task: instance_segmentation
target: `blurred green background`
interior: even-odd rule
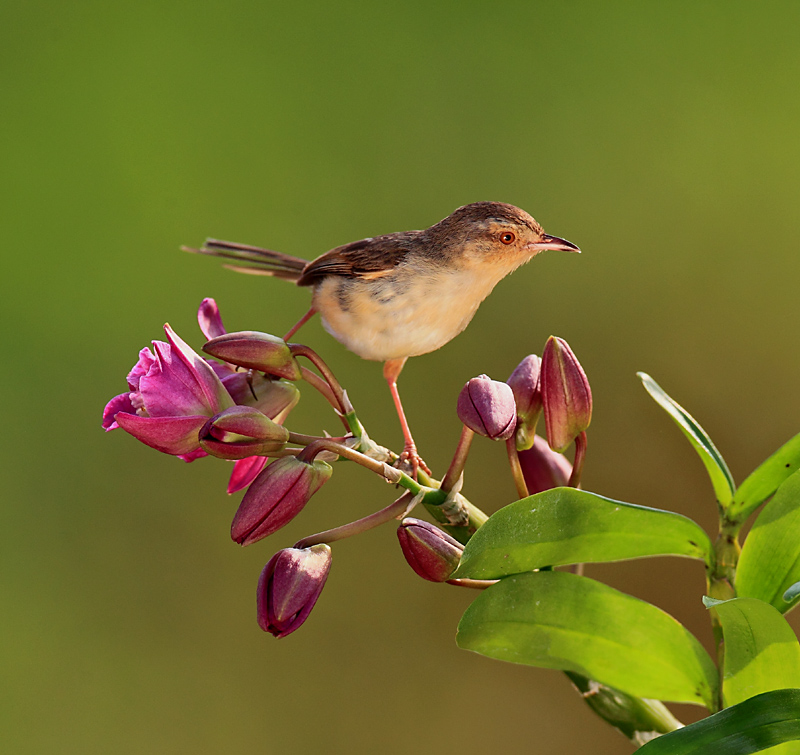
[[[304,535],[363,515],[391,501],[392,491],[378,479],[343,464],[307,510],[284,531],[243,551],[229,540],[228,527],[239,498],[224,495],[229,465],[209,459],[189,465],[151,451],[120,431],[104,436],[99,419],[106,400],[124,389],[126,373],[166,320],[198,348],[195,309],[204,296],[216,297],[229,328],[283,332],[306,310],[308,293],[275,280],[239,276],[176,250],[214,235],[310,257],[351,239],[430,225],[464,203],[486,199],[511,202],[531,211],[547,230],[580,244],[584,255],[546,254],[499,285],[466,332],[439,352],[412,360],[400,380],[409,418],[426,461],[441,473],[458,438],[455,398],[465,380],[484,371],[501,380],[552,333],[568,339],[592,380],[595,406],[584,485],[607,496],[684,512],[713,528],[716,508],[702,465],[668,417],[647,396],[633,373],[644,369],[704,424],[739,480],[799,428],[797,296],[800,174],[800,7],[794,3],[362,3],[155,2],[9,2],[0,9],[0,46],[3,270],[0,278],[4,341],[0,652],[0,738],[12,753],[443,752],[626,753],[632,746],[590,713],[560,673],[493,662],[454,647],[454,626],[474,594],[422,582],[404,563],[391,525],[335,547],[333,572],[315,612],[299,633],[278,642],[255,624],[254,593],[258,572],[272,553]],[[589,574],[662,606],[710,644],[700,564],[674,558],[590,568]],[[302,335],[330,361],[377,440],[399,448],[401,437],[379,367],[347,352],[314,322]],[[514,497],[501,446],[476,442],[464,492],[490,512]],[[307,390],[290,426],[310,433],[338,427],[320,400]],[[688,722],[701,711],[676,708]]]

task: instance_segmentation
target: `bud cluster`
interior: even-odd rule
[[[465,546],[439,526],[406,516],[419,501],[464,543],[487,517],[461,495],[464,468],[474,434],[505,443],[520,496],[563,485],[577,485],[591,412],[591,392],[583,370],[565,341],[551,336],[540,358],[529,354],[503,383],[481,374],[465,383],[455,407],[464,429],[449,469],[440,483],[420,472],[424,485],[402,471],[402,458],[374,443],[363,428],[347,395],[322,359],[308,347],[255,331],[226,332],[215,300],[205,299],[198,310],[198,322],[207,341],[201,350],[211,358],[202,357],[165,324],[166,339],[142,350],[127,378],[128,390],[110,400],[104,409],[103,426],[106,430],[121,428],[150,447],[188,462],[208,456],[234,462],[227,492],[246,490],[231,524],[231,539],[246,547],[282,529],[297,516],[332,475],[330,460],[349,459],[406,490],[396,502],[359,520],[308,537],[274,555],[263,569],[257,591],[257,619],[261,628],[279,638],[294,632],[306,619],[321,593],[331,567],[331,543],[395,519],[402,519],[397,535],[404,557],[416,574],[429,581],[463,584],[466,580],[450,580],[460,560]],[[302,380],[321,393],[334,409],[347,430],[342,438],[294,433],[284,425],[300,396],[296,382]],[[535,434],[540,415],[544,414],[547,442]],[[574,467],[562,454],[574,442],[576,446]],[[320,374],[300,366],[297,358],[308,358]]]

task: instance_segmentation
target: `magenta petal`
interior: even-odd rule
[[[179,454],[176,456],[183,461],[189,463],[201,458],[208,456],[209,454],[201,448],[186,454]]]
[[[116,418],[117,413],[122,412],[130,414],[135,414],[135,409],[130,399],[130,393],[126,392],[111,399],[106,406],[103,413],[103,421],[102,426],[107,431],[115,429],[119,427]]]
[[[208,419],[204,416],[172,417],[141,417],[137,415],[120,412],[115,416],[119,426],[145,444],[159,451],[172,455],[182,455],[191,454],[199,449],[198,433]]]
[[[168,343],[154,340],[153,344],[157,359],[146,375],[142,376],[139,381],[139,395],[149,417],[168,417],[204,415],[210,416],[216,413],[211,407],[203,389],[195,378],[192,371],[173,351]]]
[[[139,380],[146,375],[156,360],[154,355],[149,348],[145,347],[139,351],[139,358],[136,364],[131,370],[127,377],[128,384],[131,391],[138,391],[139,387]]]
[[[250,485],[267,464],[269,458],[261,456],[253,456],[236,461],[227,488],[227,493],[230,494],[237,492]]]
[[[197,384],[203,392],[213,415],[233,405],[232,399],[207,361],[191,349],[172,329],[169,324],[165,324],[164,328],[172,349],[190,370]]]
[[[212,298],[205,298],[200,305],[198,312],[198,322],[201,330],[205,337],[210,340],[219,336],[227,333],[222,321],[216,301]]]

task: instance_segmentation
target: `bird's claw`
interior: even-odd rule
[[[431,475],[431,470],[417,452],[416,447],[406,445],[394,466],[407,474],[416,480],[418,475],[418,470],[422,469],[426,474]]]

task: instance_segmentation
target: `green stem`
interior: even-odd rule
[[[707,566],[707,590],[710,597],[719,600],[728,600],[736,597],[735,584],[736,570],[741,549],[738,538],[739,525],[728,520],[724,513],[720,508],[720,520],[718,536],[714,544],[712,561]],[[720,679],[720,698],[717,702],[717,710],[723,708],[722,694],[725,654],[725,646],[722,628],[716,611],[711,607],[710,615],[716,648],[717,662]]]
[[[572,672],[567,671],[566,675],[572,682],[587,704],[598,715],[619,731],[636,745],[641,746],[657,736],[682,728],[683,724],[675,718],[660,701],[635,697]]]
[[[419,470],[418,476],[421,482],[428,488],[433,488],[433,491],[423,498],[422,503],[435,520],[441,524],[446,531],[461,543],[466,543],[470,538],[488,519],[488,515],[459,493],[458,501],[462,510],[455,516],[444,510],[442,505],[447,497],[446,493],[440,490],[438,481]],[[468,520],[466,524],[459,524],[464,519]]]
[[[384,462],[378,461],[335,440],[328,438],[319,438],[305,447],[297,457],[302,460],[308,462],[312,461],[317,454],[324,450],[330,451],[342,457],[355,462],[383,477],[388,481],[401,486],[415,495],[422,493],[439,493],[421,485],[406,474]]]

